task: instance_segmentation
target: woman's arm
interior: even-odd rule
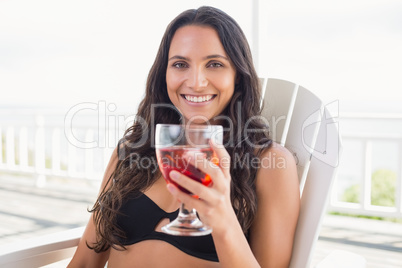
[[[68,266],[69,268],[100,267],[104,267],[108,259],[109,255],[110,249],[104,252],[100,253],[96,253],[95,251],[88,248],[86,242],[90,245],[94,243],[96,240],[95,224],[93,218],[93,214],[92,212],[88,223],[81,239],[79,243],[76,251],[71,261]],[[110,177],[114,171],[118,162],[117,149],[115,149],[112,155],[108,165],[105,172],[100,189],[102,190],[108,182]]]
[[[273,144],[273,146],[262,155],[261,160],[262,167],[258,173],[256,183],[256,189],[258,201],[258,208],[256,216],[250,232],[250,246],[255,256],[262,267],[288,267],[292,252],[295,231],[299,214],[300,202],[299,184],[295,160],[291,153],[283,147],[277,144]]]
[[[206,162],[190,160],[193,164],[213,178],[213,187],[206,187],[176,172],[171,172],[170,176],[179,184],[201,198],[196,199],[182,192],[172,185],[167,185],[171,193],[190,207],[196,208],[203,221],[213,228],[213,237],[221,267],[249,267],[288,267],[292,250],[294,233],[297,222],[299,210],[299,187],[295,161],[292,155],[285,149],[278,145],[274,145],[261,156],[261,167],[257,174],[256,182],[258,205],[257,214],[250,232],[250,245],[245,238],[230,201],[230,173],[229,156],[223,148],[213,147],[220,160],[219,169]],[[275,157],[277,166],[268,166],[268,157]]]

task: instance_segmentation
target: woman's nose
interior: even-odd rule
[[[194,89],[192,90],[198,91],[202,90],[207,87],[208,83],[207,77],[206,76],[203,70],[194,68],[194,69],[190,71],[188,76],[187,79],[187,85],[188,87]]]

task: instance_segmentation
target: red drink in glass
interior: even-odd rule
[[[182,191],[186,193],[191,194],[191,193],[171,180],[169,174],[173,169],[192,179],[201,183],[206,186],[210,185],[212,181],[210,176],[199,169],[190,164],[183,156],[194,157],[196,162],[196,163],[203,164],[202,159],[206,159],[210,161],[215,164],[217,164],[217,158],[214,152],[211,147],[197,148],[185,146],[173,146],[171,147],[162,148],[156,150],[159,167],[164,177],[168,182],[168,183],[172,183],[178,187]]]
[[[183,192],[191,195],[195,198],[199,198],[198,197],[182,187],[181,187],[171,180],[169,173],[173,170],[177,171],[190,178],[207,186],[212,185],[212,180],[210,176],[201,170],[205,170],[201,165],[208,165],[212,163],[218,166],[219,160],[210,146],[210,140],[222,145],[223,140],[223,128],[219,125],[195,125],[161,124],[157,124],[155,131],[155,149],[159,167],[167,183],[171,183],[175,185]],[[212,232],[212,228],[202,222],[197,215],[196,209],[187,206],[183,203],[181,203],[179,212],[177,218],[161,228],[163,232],[173,235],[190,236],[196,236],[207,235]],[[189,163],[195,163],[193,166]],[[204,161],[205,159],[210,161]]]

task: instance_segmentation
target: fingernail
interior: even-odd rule
[[[179,175],[178,172],[173,170],[173,171],[170,172],[169,175],[172,180],[174,180],[178,179]]]

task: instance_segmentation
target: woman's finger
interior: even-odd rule
[[[198,181],[196,181],[184,175],[177,171],[173,170],[169,174],[171,180],[178,185],[193,194],[193,196],[197,196],[197,197],[202,199],[207,200],[211,198],[211,194],[207,191],[211,189],[209,189]],[[179,190],[181,192],[185,195],[191,198],[191,195],[190,195]]]
[[[198,154],[196,153],[191,155],[186,155],[187,164],[189,165],[188,170],[192,166],[198,170],[202,172],[201,176],[205,176],[201,180],[206,184],[210,181],[212,181],[212,187],[219,191],[224,191],[226,187],[225,184],[225,176],[220,165],[213,163],[220,161],[216,159],[211,159],[211,161],[207,160],[203,154]]]
[[[219,163],[219,165],[221,168],[226,178],[230,178],[230,166],[231,160],[229,155],[227,151],[223,145],[222,144],[218,144],[213,140],[211,138],[210,143],[210,145],[215,153],[216,153]]]

